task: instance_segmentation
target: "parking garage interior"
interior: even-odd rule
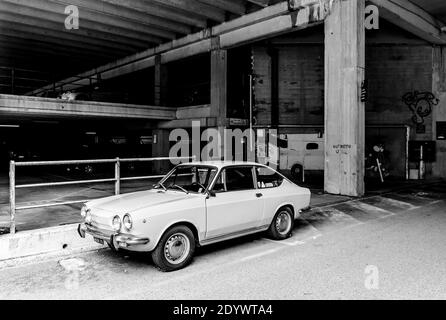
[[[337,1],[202,0],[184,1],[136,1],[132,6],[119,1],[69,1],[79,8],[79,29],[68,30],[63,27],[66,3],[62,0],[1,1],[0,42],[0,125],[1,169],[5,177],[9,161],[57,160],[101,158],[168,156],[170,146],[169,131],[178,128],[190,129],[192,120],[200,121],[202,128],[233,128],[276,131],[282,142],[280,154],[284,158],[294,136],[305,135],[302,159],[288,161],[282,172],[292,175],[297,163],[306,172],[306,176],[294,175],[294,179],[317,182],[328,193],[357,196],[364,193],[363,181],[379,184],[381,180],[433,179],[446,177],[446,147],[444,133],[446,117],[446,64],[444,23],[446,19],[446,6],[442,1],[412,0],[406,8],[397,0],[371,1],[350,9],[367,18],[365,7],[373,4],[379,9],[378,28],[365,30],[363,20],[348,16],[351,12]],[[352,63],[359,72],[340,85],[325,75],[332,68],[339,68],[337,64]],[[338,20],[329,17],[340,16],[358,31],[358,38],[348,39],[338,27]],[[347,61],[336,60],[343,48],[332,43],[357,48],[358,55]],[[382,178],[376,169],[376,146],[383,148],[382,169],[387,171]],[[312,168],[304,160],[311,162],[317,152],[321,166]],[[328,14],[312,17],[322,7]],[[339,39],[330,42],[328,35],[339,35]],[[426,168],[420,177],[420,159]],[[420,18],[414,22],[408,22],[413,15]],[[309,16],[304,15],[308,6],[312,8]],[[286,26],[276,23],[286,18]],[[353,163],[352,170],[341,169]]]

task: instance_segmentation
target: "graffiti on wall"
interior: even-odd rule
[[[403,101],[409,108],[413,114],[412,118],[413,124],[420,125],[424,124],[424,119],[430,115],[433,111],[433,107],[439,104],[439,99],[437,99],[433,93],[429,92],[421,92],[415,91],[413,92],[409,92],[404,95],[402,99]]]

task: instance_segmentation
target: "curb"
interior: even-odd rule
[[[29,231],[20,232],[13,235],[6,235],[0,236],[0,267],[5,266],[13,265],[15,261],[23,260],[42,255],[69,255],[75,252],[80,252],[91,251],[105,248],[105,246],[96,243],[91,236],[87,235],[86,239],[82,239],[77,232],[78,225],[76,224]]]

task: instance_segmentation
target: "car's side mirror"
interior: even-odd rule
[[[209,197],[216,197],[216,193],[214,191],[210,190],[208,192]]]

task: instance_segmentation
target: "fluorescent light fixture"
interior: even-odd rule
[[[94,132],[87,132],[84,134],[89,135],[95,135],[98,133]]]
[[[0,124],[0,128],[20,128],[20,125],[4,125]]]

